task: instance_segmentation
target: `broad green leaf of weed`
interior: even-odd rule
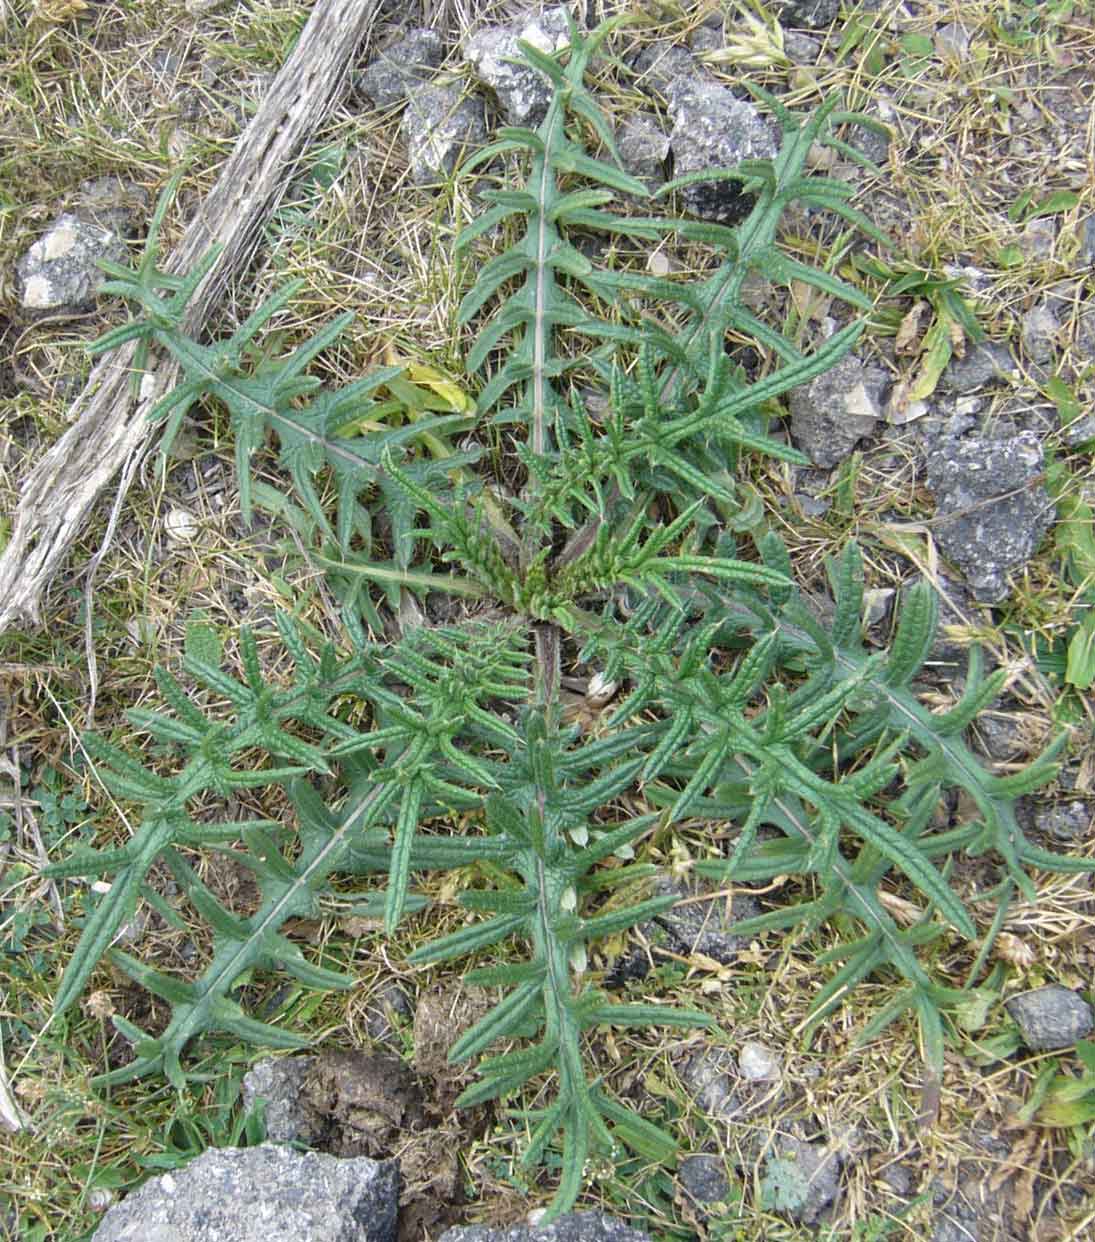
[[[1056,406],[1061,428],[1066,428],[1082,416],[1083,408],[1074,390],[1059,376],[1052,376],[1046,382],[1043,388],[1043,393]]]
[[[205,610],[194,610],[187,623],[184,644],[186,657],[214,667],[220,667],[223,656],[223,644],[215,628],[205,618]]]
[[[1072,635],[1068,645],[1065,681],[1074,686],[1079,690],[1088,690],[1095,682],[1095,607],[1089,607],[1083,621]]]

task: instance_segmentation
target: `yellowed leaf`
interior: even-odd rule
[[[790,287],[791,299],[796,311],[803,320],[810,320],[819,321],[824,318],[829,306],[829,297],[804,281],[793,280]]]
[[[455,413],[474,413],[476,403],[456,382],[436,368],[429,365],[400,357],[390,343],[385,352],[385,360],[388,365],[402,367],[404,380],[440,398],[445,407]],[[388,386],[393,392],[398,390],[398,379]],[[437,404],[433,401],[430,408],[437,408]]]

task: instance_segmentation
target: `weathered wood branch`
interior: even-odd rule
[[[188,272],[215,242],[224,249],[192,300],[184,331],[198,337],[232,279],[250,260],[261,234],[261,227],[287,187],[294,161],[332,108],[346,82],[351,61],[367,37],[380,0],[318,0],[294,48],[166,267],[174,273]],[[139,398],[129,391],[135,344],[130,344],[100,359],[70,411],[71,426],[28,474],[14,517],[11,539],[0,560],[0,632],[19,621],[41,624],[41,599],[98,499],[132,455],[145,450],[155,430],[148,418],[149,409],[178,381],[178,368],[170,359],[160,359],[152,384],[143,384]]]

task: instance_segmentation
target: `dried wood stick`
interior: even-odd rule
[[[353,57],[366,38],[381,0],[318,0],[294,48],[166,267],[174,273],[188,272],[215,242],[224,249],[192,300],[184,326],[187,333],[197,337],[228,284],[251,257],[269,212],[275,207],[288,182],[291,165],[330,110],[344,86]],[[178,367],[169,359],[160,360],[151,383],[143,384],[138,398],[129,391],[135,344],[131,343],[99,360],[68,414],[72,425],[29,473],[14,515],[12,537],[0,560],[0,633],[17,621],[41,624],[41,600],[99,496],[128,461],[147,447],[154,430],[147,413],[178,378]]]

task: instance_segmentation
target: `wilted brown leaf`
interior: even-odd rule
[[[903,318],[899,326],[894,343],[894,352],[898,355],[916,354],[920,336],[920,322],[928,307],[928,303],[919,299],[910,309]]]
[[[885,891],[879,891],[879,901],[894,918],[897,923],[903,926],[911,926],[922,918],[925,912],[919,906],[895,894]]]
[[[1026,969],[1032,966],[1037,958],[1033,949],[1021,938],[1010,933],[1003,932],[998,936],[995,945],[995,953],[998,958],[1022,969]]]

